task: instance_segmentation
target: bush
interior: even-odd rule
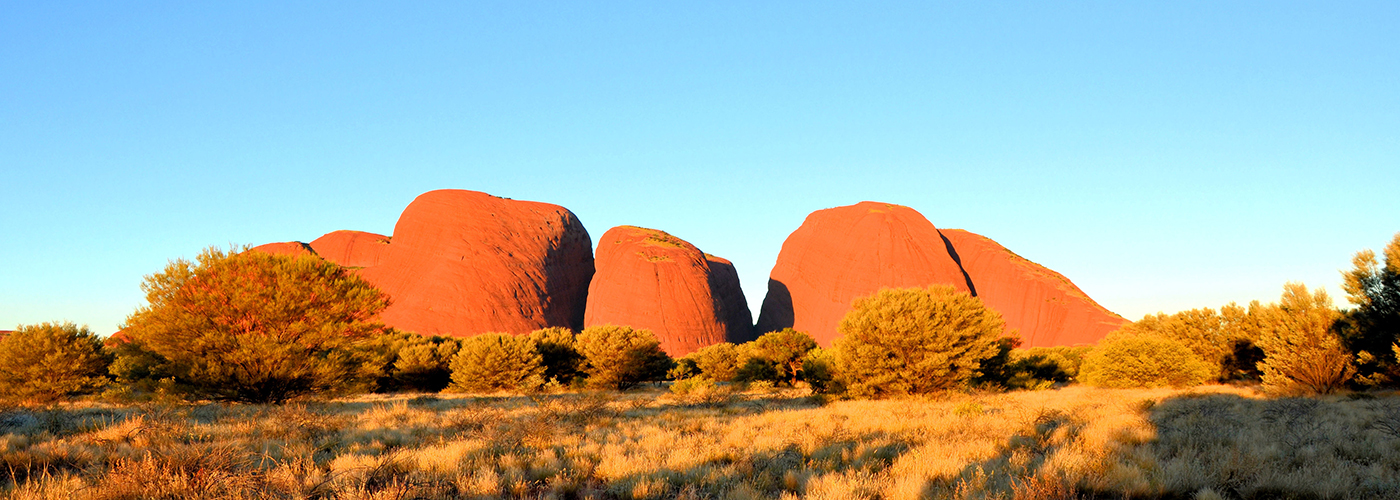
[[[724,342],[702,348],[684,357],[684,362],[693,363],[700,375],[717,382],[726,382],[733,381],[739,369],[742,356],[739,348],[732,343]],[[681,361],[677,361],[679,367]]]
[[[247,251],[229,254],[210,247],[193,263],[182,259],[171,262],[163,272],[148,276],[143,284],[148,303],[129,316],[123,332],[132,341],[118,353],[126,359],[119,368],[123,374],[168,379],[171,387],[187,396],[258,403],[279,402],[298,396],[339,394],[371,388],[375,373],[366,369],[366,360],[353,347],[383,331],[384,327],[373,320],[388,305],[388,297],[343,267],[313,256],[289,256]]]
[[[818,347],[812,350],[804,357],[802,369],[803,379],[810,387],[815,394],[839,394],[845,392],[844,386],[836,376],[836,364],[834,351]]]
[[[603,325],[586,328],[576,338],[579,353],[583,354],[589,386],[622,390],[643,382],[661,380],[665,378],[673,363],[669,356],[660,349],[658,340],[650,330],[636,329],[626,326]]]
[[[1180,341],[1174,339],[1152,335],[1137,335],[1119,332],[1107,337],[1084,358],[1078,379],[1085,384],[1102,387],[1117,388],[1173,386],[1178,387],[1198,385],[1210,379],[1214,372],[1214,367],[1201,359]]]
[[[389,370],[390,378],[390,387],[394,390],[405,390],[427,392],[440,392],[451,384],[451,363],[461,347],[458,340],[439,336],[429,337],[419,337],[400,348]]]
[[[518,337],[503,333],[487,333],[464,339],[451,364],[452,389],[467,392],[491,392],[507,390],[534,390],[545,383],[543,360],[533,340],[525,336]]]
[[[1358,368],[1357,378],[1361,385],[1395,387],[1400,384],[1400,364],[1395,357],[1400,350],[1400,233],[1397,233],[1384,250],[1384,263],[1377,261],[1374,251],[1364,250],[1353,256],[1353,270],[1344,273],[1343,288],[1354,308],[1345,315],[1343,338],[1347,347],[1363,361]]]
[[[1197,357],[1213,366],[1211,380],[1247,380],[1259,376],[1248,361],[1259,334],[1258,315],[1261,308],[1258,302],[1253,302],[1248,309],[1233,303],[1222,306],[1218,312],[1211,308],[1192,309],[1169,315],[1162,313],[1144,316],[1141,320],[1122,327],[1121,332],[1130,335],[1146,335],[1173,339],[1190,349]]]
[[[530,339],[534,341],[538,350],[541,354],[545,370],[544,377],[548,380],[553,380],[560,384],[569,385],[582,374],[580,370],[583,358],[576,348],[576,335],[570,330],[563,327],[550,327],[531,332]]]
[[[850,394],[857,397],[931,393],[966,385],[981,367],[982,361],[996,354],[998,340],[1004,333],[1004,323],[999,313],[985,307],[979,299],[944,284],[924,288],[884,289],[871,296],[857,299],[838,327],[841,336],[836,342],[838,372]]]
[[[780,331],[766,333],[754,341],[752,351],[756,357],[760,357],[772,363],[776,371],[774,381],[794,385],[800,380],[803,362],[808,352],[818,347],[817,343],[810,335],[790,328],[786,328]]]
[[[1320,288],[1313,294],[1301,283],[1287,283],[1279,305],[1266,309],[1259,345],[1266,357],[1259,365],[1265,387],[1275,391],[1287,393],[1330,393],[1343,388],[1355,372],[1352,354],[1344,348],[1341,338],[1336,332],[1341,314],[1332,307],[1331,298]]]
[[[86,327],[79,328],[73,322],[23,325],[0,341],[0,399],[10,403],[29,404],[47,404],[69,396],[96,392],[108,382],[107,369],[111,359],[103,352],[101,339]]]

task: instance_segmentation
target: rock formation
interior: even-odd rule
[[[310,243],[310,247],[320,256],[342,266],[360,268],[371,267],[379,265],[387,253],[390,239],[382,235],[359,231],[339,230],[324,235]]]
[[[389,295],[393,302],[380,317],[388,325],[425,335],[471,336],[486,332],[524,333],[550,326],[578,328],[582,325],[587,288],[594,271],[591,240],[581,222],[566,208],[546,203],[509,200],[474,191],[440,190],[419,195],[403,212],[379,264],[361,269],[359,273]]]
[[[1085,294],[1063,275],[1023,258],[990,239],[964,230],[940,230],[955,250],[955,256],[971,279],[977,294],[988,306],[1001,313],[1009,330],[1018,329],[1023,342],[1022,347],[1035,347],[1094,343],[1110,332],[1127,323],[1125,319],[1102,307]]]
[[[437,190],[420,195],[405,209],[397,223],[392,238],[360,231],[334,231],[307,244],[298,242],[273,243],[252,248],[257,251],[294,255],[314,254],[353,269],[391,297],[391,304],[379,318],[388,326],[425,335],[471,336],[487,332],[527,333],[550,325],[581,329],[588,284],[593,274],[592,246],[588,233],[573,213],[557,205],[500,198],[479,192],[459,190]]]
[[[307,255],[316,255],[316,252],[307,244],[296,240],[291,242],[281,242],[264,244],[252,248],[249,250],[272,254],[296,256]]]
[[[917,211],[903,206],[872,202],[814,211],[784,242],[769,281],[769,291],[763,303],[756,331],[765,332],[791,327],[811,335],[823,346],[829,346],[837,336],[837,326],[855,298],[872,294],[882,288],[924,286],[935,283],[950,284],[963,291],[970,291],[967,277],[951,256],[937,229]]]
[[[619,226],[609,230],[600,238],[596,259],[596,272],[590,285],[584,324],[588,326],[608,324],[624,325],[652,330],[661,342],[662,349],[673,356],[680,356],[709,345],[726,341],[741,342],[751,338],[751,316],[738,284],[737,273],[728,261],[705,254],[693,245],[662,231],[629,226]]]

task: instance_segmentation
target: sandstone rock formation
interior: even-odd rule
[[[924,286],[935,283],[950,284],[963,291],[970,291],[967,277],[950,255],[947,246],[934,226],[917,211],[903,206],[872,202],[814,211],[785,241],[770,276],[768,293],[763,303],[756,331],[765,332],[791,327],[811,335],[823,346],[829,346],[838,335],[835,329],[855,298],[872,294],[882,288]]]
[[[388,326],[425,335],[471,336],[487,332],[527,333],[550,325],[581,329],[588,284],[593,274],[592,246],[588,233],[573,213],[557,205],[500,198],[485,193],[460,190],[437,190],[420,195],[405,209],[397,223],[392,238],[360,231],[334,231],[310,243],[290,242],[261,245],[251,250],[293,255],[314,254],[351,268],[391,297],[392,303],[379,318]]]
[[[324,235],[310,243],[310,247],[320,256],[342,266],[361,268],[377,266],[382,262],[383,258],[388,252],[389,238],[382,235],[359,231],[339,230]]]
[[[745,341],[751,337],[751,316],[738,285],[737,273],[728,261],[707,255],[691,244],[662,231],[631,226],[619,226],[609,230],[600,238],[596,259],[596,272],[590,285],[585,320],[585,326],[612,324],[648,329],[656,334],[663,350],[673,356],[680,356],[709,345],[727,341]]]
[[[316,255],[316,252],[307,244],[296,240],[291,242],[281,242],[264,244],[252,248],[249,250],[272,254],[296,256],[307,255]]]
[[[1095,302],[1063,275],[1023,258],[990,239],[964,230],[946,229],[941,231],[955,250],[955,255],[975,286],[977,296],[987,305],[1001,313],[1009,330],[1018,329],[1023,342],[1022,347],[1036,347],[1093,343],[1128,322]]]
[[[471,336],[486,332],[524,333],[550,326],[581,328],[588,285],[594,271],[591,240],[585,228],[571,211],[553,204],[505,199],[479,192],[459,190],[435,190],[419,196],[403,211],[379,264],[361,269],[359,273],[389,295],[393,302],[380,317],[388,325],[425,335]]]

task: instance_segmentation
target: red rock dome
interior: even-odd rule
[[[743,298],[733,266],[722,259],[709,257],[693,245],[662,231],[629,226],[620,226],[608,230],[599,240],[596,262],[597,271],[590,285],[585,320],[585,326],[609,324],[624,325],[652,330],[661,342],[662,349],[673,356],[680,356],[709,345],[727,341],[745,341],[751,336],[751,317]]]
[[[304,255],[317,255],[311,246],[305,243],[296,241],[291,242],[284,242],[270,243],[253,247],[249,250],[278,255],[301,256]]]
[[[393,302],[380,317],[387,325],[425,335],[471,336],[486,332],[524,333],[550,326],[581,328],[588,285],[593,273],[592,245],[587,231],[571,211],[557,205],[500,198],[479,192],[460,190],[437,190],[420,195],[402,212],[386,251],[377,257],[379,264],[362,268],[360,274],[389,295]],[[374,234],[363,233],[347,238],[339,236],[325,242],[349,240],[354,244],[344,246],[348,262],[369,262],[374,252],[361,252],[361,244],[375,245]]]
[[[950,242],[961,265],[970,277],[977,295],[985,304],[1001,313],[1009,330],[1018,329],[1024,347],[1037,347],[1094,343],[1128,321],[1096,303],[1063,275],[1023,258],[990,239],[964,230],[946,229],[940,231]]]
[[[320,256],[342,266],[359,268],[372,267],[380,264],[387,253],[390,239],[382,235],[360,231],[338,230],[322,236],[311,242],[309,246]]]
[[[872,202],[814,211],[785,241],[770,276],[768,293],[763,303],[756,331],[765,332],[791,327],[811,335],[823,346],[829,346],[837,336],[837,326],[855,298],[869,295],[883,288],[924,286],[935,283],[950,284],[963,291],[970,291],[967,277],[951,256],[937,229],[919,212],[904,206]]]

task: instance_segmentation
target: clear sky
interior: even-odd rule
[[[398,215],[418,193],[454,187],[562,205],[577,214],[595,239],[611,226],[629,224],[662,229],[735,262],[755,316],[781,243],[811,211],[870,199],[915,207],[938,227],[969,229],[1068,276],[1099,303],[1125,316],[1276,298],[1287,280],[1326,287],[1345,305],[1337,285],[1354,251],[1383,246],[1400,228],[1400,2],[879,2],[244,2],[194,6],[209,2],[0,2],[0,318],[0,326],[68,319],[109,334],[143,301],[141,278],[207,246],[311,239],[340,228],[391,234]]]

